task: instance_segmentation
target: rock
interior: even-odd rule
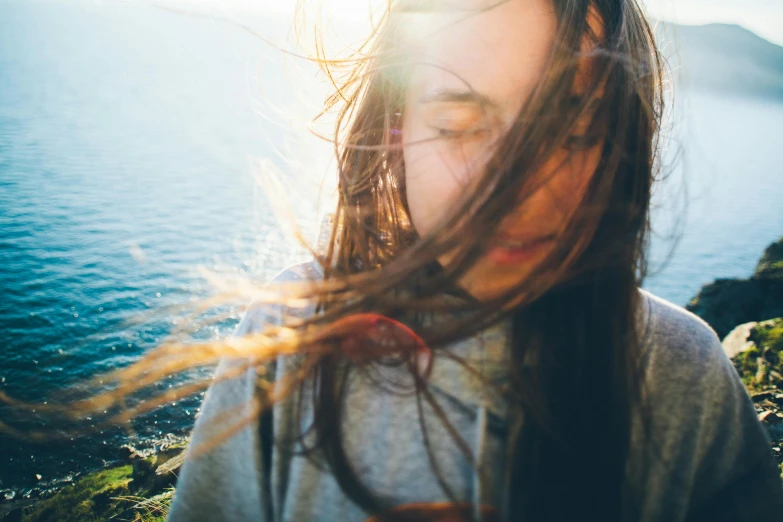
[[[756,364],[757,370],[755,376],[755,380],[758,382],[764,382],[765,378],[771,371],[768,365],[764,359],[759,356],[756,360]]]
[[[777,424],[781,423],[781,419],[772,411],[766,411],[761,413],[758,417],[760,421],[769,424]]]
[[[184,452],[174,457],[158,468],[156,470],[156,474],[160,475],[165,474],[172,474],[177,475],[181,467],[185,460],[186,455]]]
[[[748,340],[751,331],[758,323],[754,321],[742,324],[733,329],[723,340],[722,343],[723,347],[729,358],[733,358],[738,354],[743,352],[755,346],[754,342]]]
[[[179,445],[175,446],[171,446],[157,453],[155,461],[155,465],[158,467],[162,466],[168,461],[180,455],[185,451],[186,447],[185,445]]]
[[[2,519],[3,522],[21,522],[23,515],[23,510],[20,506],[7,513]]]
[[[0,506],[0,521],[4,522],[19,521],[23,520],[24,512],[29,512],[30,508],[34,506],[38,499],[36,498],[25,498],[22,494],[15,495],[17,500],[6,502]]]
[[[783,316],[783,237],[766,249],[753,275],[748,279],[718,279],[702,288],[699,293],[684,307],[706,321],[716,332],[720,338],[725,338],[736,326],[755,321]]]
[[[185,457],[185,444],[171,446],[150,457],[142,457],[137,453],[130,457],[133,471],[130,489],[136,492],[143,490],[148,493],[156,493],[175,484],[179,470]]]
[[[774,447],[783,447],[783,422],[773,423],[765,422],[760,423],[765,427],[769,437]]]
[[[26,499],[34,499],[38,497],[40,495],[41,491],[37,488],[31,488],[27,489],[22,490],[22,497]]]
[[[765,251],[755,270],[754,277],[761,279],[778,279],[783,280],[783,237],[777,241],[769,245]]]
[[[774,392],[770,391],[764,391],[766,392],[762,392],[754,394],[751,397],[754,403],[762,402],[763,401],[772,399],[774,396]]]
[[[714,282],[704,286],[697,295],[684,307],[705,320],[716,332],[721,339],[737,326],[749,322],[783,316],[783,280],[767,279],[719,279]]]
[[[160,464],[156,469],[153,490],[158,491],[162,490],[175,484],[181,467],[184,462],[186,454],[184,445],[183,447],[172,448],[158,455],[158,461]]]
[[[149,488],[154,478],[154,466],[153,461],[154,457],[144,458],[137,454],[131,459],[132,473],[132,479],[129,486],[132,491],[139,491],[140,489]]]
[[[118,460],[123,463],[127,464],[131,463],[133,457],[138,454],[137,450],[133,446],[126,444],[119,448],[117,455]]]
[[[769,391],[771,395],[764,397],[759,397],[759,401],[775,399],[774,404],[783,403],[783,394],[771,392],[770,388],[775,387],[783,390],[783,317],[753,324],[747,331],[747,342],[743,344],[741,335],[735,335],[735,346],[742,344],[743,350],[732,357],[732,361],[737,371],[750,392],[758,392]],[[726,336],[728,342],[730,336]]]

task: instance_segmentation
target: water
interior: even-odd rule
[[[744,278],[751,275],[766,246],[783,235],[783,168],[781,164],[780,137],[783,133],[783,100],[726,97],[713,93],[693,91],[678,91],[675,112],[676,127],[671,133],[665,168],[668,178],[656,190],[654,196],[652,266],[653,273],[645,285],[647,289],[677,304],[684,305],[697,293],[701,286],[717,278]],[[673,255],[665,264],[662,259],[673,249]],[[677,231],[676,241],[669,236]]]
[[[257,158],[266,158],[287,173],[289,184],[307,194],[318,186],[310,179],[295,176],[324,160],[318,148],[296,148],[297,168],[289,169],[283,160],[294,146],[286,126],[290,115],[314,114],[294,99],[292,81],[283,77],[278,54],[241,31],[207,19],[187,17],[126,3],[0,2],[0,326],[0,389],[18,397],[40,401],[70,383],[134,360],[160,340],[171,327],[163,320],[137,328],[123,328],[121,321],[138,312],[204,295],[208,289],[193,268],[200,265],[261,280],[303,256],[274,220],[268,203],[251,176]],[[680,110],[685,154],[661,196],[655,227],[662,235],[670,231],[684,177],[689,192],[682,239],[669,263],[647,282],[647,289],[681,305],[715,277],[747,277],[765,246],[783,233],[783,194],[777,150],[783,130],[783,104],[690,92]],[[0,440],[0,489],[52,484],[53,480],[108,462],[128,434],[113,430],[90,439],[43,447],[6,439]],[[146,416],[134,425],[133,442],[151,444],[166,434],[187,434],[200,398],[196,397]],[[303,195],[292,200],[296,214],[305,223],[315,223],[312,201]],[[238,317],[206,329],[201,335],[217,337],[228,333]],[[672,244],[661,237],[654,244],[654,257],[660,258]],[[279,34],[279,24],[255,20],[267,34]],[[291,113],[274,115],[267,109],[281,102]]]
[[[0,260],[1,390],[20,398],[41,401],[66,384],[134,360],[158,342],[170,328],[161,321],[135,329],[122,329],[121,321],[142,311],[204,295],[207,287],[194,270],[200,265],[223,272],[240,272],[263,281],[301,255],[276,224],[263,193],[256,188],[251,168],[259,157],[285,168],[275,153],[288,143],[276,123],[255,114],[264,98],[255,90],[255,67],[262,59],[274,71],[278,65],[268,48],[251,38],[213,22],[125,4],[0,3]],[[0,488],[41,484],[111,459],[126,435],[113,431],[94,440],[42,447],[2,439],[0,446]],[[188,431],[199,398],[190,401],[155,413],[136,425],[138,440]],[[282,80],[263,82],[267,98],[280,99]],[[209,337],[228,333],[236,319],[232,320],[201,333]],[[298,205],[297,214],[306,218],[313,212]],[[293,185],[307,187],[306,180],[294,179]]]

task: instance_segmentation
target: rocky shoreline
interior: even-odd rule
[[[753,322],[738,326],[731,334],[724,339],[723,346],[729,354],[734,353],[732,361],[750,394],[760,420],[767,430],[775,457],[783,472],[783,367],[783,317],[757,323]]]
[[[174,440],[170,444],[157,446],[154,450],[139,450],[129,445],[122,446],[118,451],[117,460],[112,466],[69,480],[65,479],[60,487],[6,493],[0,500],[0,519],[4,522],[47,522],[62,521],[85,522],[89,521],[148,522],[163,521],[170,501],[173,496],[176,478],[185,456],[186,440]]]
[[[773,452],[783,473],[783,237],[766,249],[753,275],[747,279],[721,279],[705,286],[685,307],[708,322],[723,340],[723,345],[752,398],[760,420],[767,430]],[[64,520],[79,522],[115,521],[120,522],[163,522],[176,485],[176,476],[184,459],[186,440],[173,440],[152,450],[140,451],[127,445],[120,448],[116,465],[87,474],[57,487],[0,494],[0,522],[58,522]]]

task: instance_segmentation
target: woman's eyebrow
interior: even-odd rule
[[[498,104],[489,97],[481,93],[475,91],[450,89],[439,89],[422,96],[419,101],[424,104],[428,103],[443,102],[475,103],[483,107],[492,108],[498,108]]]

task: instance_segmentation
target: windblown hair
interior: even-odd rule
[[[536,175],[542,163],[558,148],[573,148],[605,139],[599,166],[583,202],[560,237],[558,249],[526,279],[502,297],[479,303],[466,297],[462,309],[440,310],[461,318],[432,328],[413,318],[406,319],[439,357],[454,357],[441,347],[507,318],[512,322],[510,384],[503,392],[511,405],[506,484],[508,504],[502,508],[508,520],[619,520],[634,507],[624,486],[633,411],[644,411],[638,290],[645,276],[650,204],[663,102],[662,64],[651,29],[634,0],[553,0],[558,23],[554,46],[544,77],[496,148],[475,191],[468,192],[436,230],[422,238],[413,230],[405,199],[405,174],[400,143],[395,140],[403,115],[404,88],[411,61],[399,26],[407,14],[437,9],[438,2],[399,2],[390,6],[370,48],[360,50],[355,63],[327,105],[342,103],[336,130],[340,197],[329,249],[321,260],[327,278],[346,281],[344,289],[321,295],[321,314],[313,321],[325,323],[366,309],[397,318],[404,311],[438,309],[437,295],[445,291],[460,295],[456,281],[472,267],[505,216],[547,181]],[[346,495],[370,512],[383,511],[390,499],[379,499],[364,485],[346,457],[340,431],[345,375],[353,366],[337,353],[317,356],[312,366],[317,389],[313,399],[315,443],[308,449],[320,451]],[[574,94],[578,71],[589,59],[592,81]],[[323,56],[318,59],[331,78],[336,78],[345,62],[332,62]],[[592,119],[586,134],[573,138],[574,123],[586,115]],[[415,392],[434,405],[424,378],[418,378]],[[458,252],[448,267],[434,261],[445,252]],[[539,362],[530,373],[523,363],[530,358]]]
[[[304,303],[316,311],[241,339],[179,347],[162,347],[134,365],[115,374],[116,389],[77,405],[80,412],[117,409],[126,396],[172,373],[224,357],[248,361],[224,379],[288,354],[296,356],[301,369],[252,410],[253,416],[290,393],[296,394],[301,414],[304,401],[311,401],[312,426],[296,441],[304,453],[326,464],[348,498],[369,512],[381,514],[394,506],[394,500],[371,492],[346,455],[341,429],[346,381],[351,372],[373,373],[389,356],[368,346],[362,358],[344,349],[352,331],[332,326],[357,314],[369,312],[397,320],[413,330],[435,357],[449,357],[475,371],[447,349],[450,344],[506,320],[511,324],[508,385],[500,391],[509,403],[504,519],[516,521],[619,520],[633,512],[634,502],[625,475],[634,412],[644,412],[642,334],[638,331],[639,290],[645,276],[651,189],[655,176],[657,142],[663,104],[661,60],[651,30],[635,0],[552,0],[557,19],[557,32],[544,75],[507,132],[497,142],[483,174],[433,232],[421,237],[413,228],[405,196],[405,170],[399,131],[404,113],[404,95],[412,61],[402,26],[406,16],[439,9],[440,2],[391,1],[372,37],[348,59],[332,60],[320,52],[315,58],[336,87],[324,110],[338,110],[334,139],[338,174],[338,200],[327,249],[313,253],[324,272],[324,280],[268,291],[262,299],[294,310]],[[559,234],[557,247],[528,277],[503,295],[479,302],[465,293],[457,283],[485,252],[501,221],[543,185],[539,168],[556,151],[578,149],[603,142],[600,163],[578,210]],[[205,387],[201,381],[172,391],[112,417],[116,423]],[[426,371],[411,362],[411,392],[449,426],[428,387]],[[588,62],[591,80],[574,92],[578,71]],[[587,117],[591,123],[579,136],[573,136],[576,122]],[[452,428],[455,442],[473,462],[466,445]],[[443,266],[436,260],[448,252],[452,260]]]

